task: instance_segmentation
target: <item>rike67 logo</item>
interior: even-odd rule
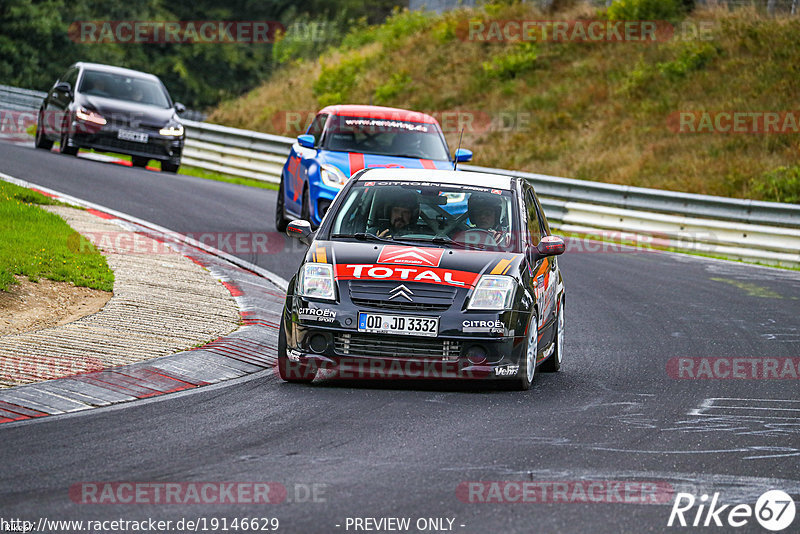
[[[763,528],[774,532],[781,531],[789,527],[795,519],[796,507],[792,497],[782,490],[771,490],[762,494],[757,500],[754,507],[748,504],[724,505],[719,505],[719,493],[714,493],[709,503],[709,496],[705,494],[698,499],[693,494],[680,492],[676,495],[669,518],[667,526],[717,527],[736,528],[747,525],[754,517]]]

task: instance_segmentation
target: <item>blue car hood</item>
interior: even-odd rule
[[[349,176],[364,168],[421,168],[448,170],[452,168],[452,162],[441,160],[431,160],[407,157],[385,156],[381,155],[321,150],[317,158],[320,164],[332,164],[341,170],[345,176]]]

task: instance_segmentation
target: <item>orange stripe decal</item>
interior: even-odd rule
[[[511,260],[507,259],[501,259],[497,264],[492,270],[489,274],[496,275],[503,274],[508,268],[510,266]]]

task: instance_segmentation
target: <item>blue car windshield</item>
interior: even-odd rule
[[[82,94],[127,101],[166,109],[170,107],[170,103],[163,87],[160,83],[152,79],[129,76],[105,72],[86,70],[83,75],[79,90]]]
[[[367,180],[352,185],[335,214],[327,236],[319,236],[323,239],[347,239],[409,241],[434,244],[451,248],[468,248],[485,250],[517,252],[520,248],[518,239],[519,229],[512,191],[478,187],[466,187],[450,184],[379,181],[372,182]]]
[[[332,151],[355,152],[389,156],[397,156],[436,160],[450,160],[449,155],[440,130],[436,124],[388,119],[363,117],[334,116],[330,120],[325,139],[325,148]]]

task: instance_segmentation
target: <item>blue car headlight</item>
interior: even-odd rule
[[[325,164],[320,166],[320,172],[321,178],[324,184],[330,187],[341,188],[344,186],[348,179],[340,169],[333,165]]]

